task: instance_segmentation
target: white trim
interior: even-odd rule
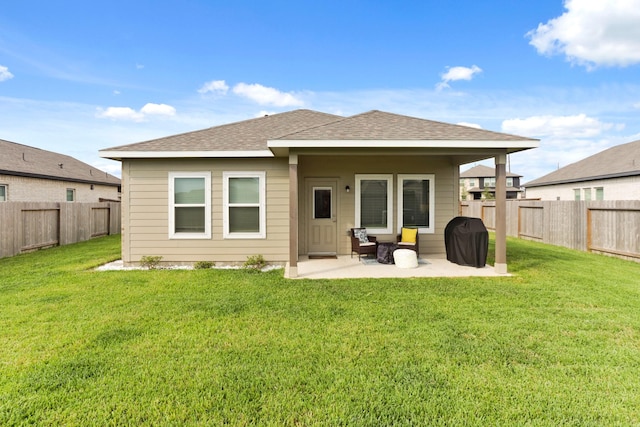
[[[435,174],[397,174],[397,233],[401,232],[403,216],[403,206],[404,202],[403,197],[403,182],[405,179],[414,180],[429,180],[429,208],[428,215],[429,227],[419,227],[419,233],[426,234],[433,234],[435,231]]]
[[[360,198],[361,184],[361,180],[387,180],[387,228],[371,228],[367,227],[367,232],[371,234],[377,233],[382,234],[392,234],[393,228],[393,174],[355,174],[355,228],[361,227],[361,202]]]
[[[203,171],[201,172],[169,172],[168,177],[168,206],[169,210],[168,214],[169,222],[168,229],[169,239],[211,239],[211,171]],[[204,191],[205,195],[204,207],[205,211],[205,229],[204,233],[175,233],[175,178],[204,178],[205,182],[205,187]],[[197,207],[202,206],[202,204],[186,205],[179,205],[186,207],[192,206]]]
[[[119,159],[124,158],[235,158],[239,157],[244,158],[250,158],[255,157],[259,158],[266,157],[275,157],[273,152],[269,150],[259,150],[209,151],[129,151],[107,150],[99,151],[99,156],[103,158]]]
[[[266,145],[270,148],[537,148],[540,142],[536,140],[269,140]]]
[[[266,239],[266,171],[229,171],[223,173],[223,238],[228,239]],[[244,206],[251,207],[259,207],[259,232],[253,233],[232,233],[229,229],[229,207],[240,207]],[[259,192],[259,200],[258,204],[229,204],[229,178],[258,178]]]

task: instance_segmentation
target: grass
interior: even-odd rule
[[[384,279],[295,281],[283,279],[281,270],[262,273],[239,270],[171,270],[95,272],[91,268],[119,257],[118,235],[0,260],[0,425],[448,425],[542,425],[607,426],[640,424],[640,264],[514,239],[507,241],[511,278]]]

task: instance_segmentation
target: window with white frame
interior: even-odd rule
[[[243,238],[247,239],[266,238],[266,172],[223,172],[223,238]]]
[[[75,201],[75,189],[71,188],[67,188],[66,191],[66,200],[67,202],[71,202]]]
[[[581,199],[581,190],[579,189],[574,189],[574,200],[576,201],[580,201]]]
[[[3,184],[0,184],[0,202],[2,202],[7,201],[8,197],[7,185]]]
[[[604,200],[604,188],[602,187],[597,187],[596,189],[595,187],[596,193],[596,199],[597,201],[601,201]]]
[[[366,227],[368,232],[372,233],[391,234],[393,225],[393,175],[389,174],[357,174],[355,177],[356,192],[355,197],[355,227]]]
[[[494,177],[490,177],[488,178],[484,178],[484,186],[485,188],[489,187],[494,188],[496,185],[496,178]]]
[[[176,239],[200,239],[211,238],[211,172],[169,172],[169,238]]]
[[[506,186],[509,187],[513,187],[513,177],[507,177],[506,180]]]
[[[434,185],[435,176],[432,174],[398,174],[398,232],[404,227],[409,227],[418,228],[420,233],[434,233],[434,223],[433,219],[435,198]]]

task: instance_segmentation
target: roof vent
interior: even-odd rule
[[[63,169],[63,163],[59,163],[58,165],[60,169]]]

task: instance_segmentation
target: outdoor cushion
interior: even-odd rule
[[[409,249],[398,249],[394,251],[393,255],[395,263],[398,268],[414,268],[418,267],[418,262],[416,252]]]
[[[415,243],[418,231],[418,229],[414,229],[406,228],[402,228],[401,238],[401,242],[406,243]]]
[[[364,229],[355,229],[354,231],[355,237],[357,237],[361,244],[362,243],[368,243],[369,241],[368,236],[367,238],[367,233],[366,229],[362,228]]]

